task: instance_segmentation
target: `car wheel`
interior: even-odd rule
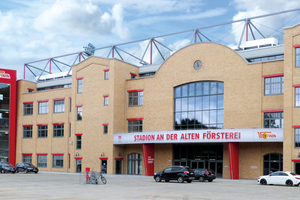
[[[156,182],[161,182],[161,177],[160,176],[156,176],[155,179]]]
[[[171,180],[165,180],[165,182],[169,182]]]
[[[178,181],[179,183],[183,183],[184,181],[183,177],[181,175],[179,178],[178,176]]]
[[[212,182],[214,180],[208,180],[208,182]]]
[[[1,173],[5,173],[5,170],[3,169],[2,168]]]
[[[204,182],[204,177],[200,177],[199,180],[200,182]]]
[[[287,180],[286,183],[287,186],[293,186],[293,182],[291,180]]]
[[[37,172],[39,171],[35,171],[35,174],[39,173]]]
[[[261,185],[267,185],[267,181],[264,179],[263,178],[260,182]]]
[[[193,180],[188,180],[187,183],[191,183],[192,181]]]

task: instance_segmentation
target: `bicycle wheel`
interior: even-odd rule
[[[105,177],[101,177],[101,180],[104,185],[105,183],[106,185],[107,181]]]

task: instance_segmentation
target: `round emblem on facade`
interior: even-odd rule
[[[199,60],[198,60],[194,62],[194,69],[197,70],[201,68],[202,66],[202,62]]]

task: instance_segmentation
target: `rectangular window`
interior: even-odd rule
[[[54,101],[54,113],[63,113],[64,111],[64,100],[58,100]]]
[[[108,125],[103,125],[103,134],[107,134],[108,132]]]
[[[47,138],[48,126],[46,125],[41,125],[43,126],[38,126],[38,137],[41,138]]]
[[[69,137],[71,137],[71,124],[69,124]]]
[[[264,128],[283,128],[283,122],[284,118],[283,117],[283,112],[274,112],[270,113],[264,113]]]
[[[300,87],[295,87],[295,107],[300,107]]]
[[[107,106],[108,104],[108,96],[105,96],[104,99],[104,105]]]
[[[294,130],[294,134],[295,148],[299,148],[300,146],[300,128],[295,128]]]
[[[143,91],[140,91],[136,92],[129,92],[129,106],[142,106],[143,104]]]
[[[48,102],[39,102],[38,105],[38,114],[47,114],[48,112]]]
[[[63,155],[53,155],[53,168],[63,168]]]
[[[71,160],[70,153],[68,156],[68,164],[69,166],[68,167],[70,168],[70,164]]]
[[[64,135],[64,124],[59,124],[61,125],[53,125],[53,137],[63,137]]]
[[[71,109],[72,105],[71,107],[72,103],[72,99],[70,97],[70,111],[71,113]]]
[[[83,91],[83,79],[78,79],[77,82],[77,93],[82,93]]]
[[[142,120],[131,120],[133,121],[128,121],[128,131],[129,133],[134,132],[142,132]]]
[[[26,163],[32,163],[32,155],[23,155],[23,162]]]
[[[80,106],[81,107],[77,107],[77,121],[81,121],[82,119],[82,107]]]
[[[32,138],[32,126],[26,126],[24,127],[23,128],[23,138]]]
[[[76,138],[76,149],[79,150],[81,149],[81,135],[77,135]]]
[[[280,77],[275,77],[265,78],[265,95],[270,95],[283,94],[284,86],[284,77],[282,76],[278,76]]]
[[[46,168],[47,166],[47,155],[37,155],[37,167],[42,167]]]
[[[300,46],[299,48],[295,48],[295,67],[300,67]]]
[[[32,115],[33,113],[33,103],[28,103],[24,104],[24,115]]]
[[[109,79],[109,71],[107,70],[108,71],[104,71],[104,79],[107,80]]]

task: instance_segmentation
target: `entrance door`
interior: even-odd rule
[[[217,168],[216,161],[209,161],[208,164],[208,169],[212,169],[215,173],[217,171],[216,166]]]
[[[101,160],[101,169],[100,167],[101,171],[101,172],[106,173],[107,173],[107,160]]]
[[[122,160],[116,160],[116,174],[121,174],[122,172]]]
[[[80,159],[76,159],[76,172],[79,173],[80,173],[82,169],[81,170],[82,164],[82,160]]]

